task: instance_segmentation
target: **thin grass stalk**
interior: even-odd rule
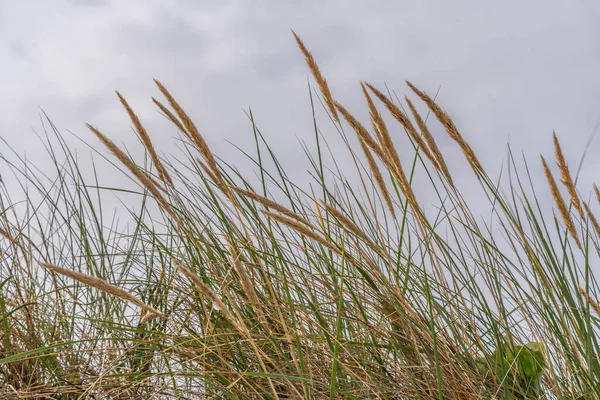
[[[169,174],[157,155],[156,151],[147,131],[142,124],[138,117],[129,105],[125,98],[117,91],[115,92],[130,118],[144,146],[147,150],[153,163],[157,169],[160,179],[172,187],[175,187]]]
[[[425,103],[444,127],[451,138],[455,140],[476,172],[480,171],[483,173],[484,169],[475,153],[467,142],[459,132],[453,121],[447,113],[441,109],[433,99],[424,92],[415,87],[411,82],[405,81],[408,85]]]
[[[565,223],[567,230],[575,241],[579,249],[583,249],[573,220],[569,212],[566,204],[559,190],[555,180],[543,156],[540,156],[541,158],[547,180],[550,187],[551,193],[554,200]]]
[[[43,262],[39,264],[44,268],[52,271],[58,274],[63,275],[78,281],[86,285],[94,288],[127,301],[160,318],[166,318],[165,314],[157,310],[134,296],[130,293],[99,278],[89,275],[53,265],[48,263]]]
[[[340,122],[329,87],[325,78],[322,74],[317,64],[312,55],[308,50],[298,35],[293,31],[292,32],[301,51],[305,57],[305,60],[311,72],[319,87],[328,108],[335,121]]]
[[[579,196],[577,194],[574,182],[573,181],[561,147],[555,132],[553,132],[553,140],[555,149],[555,153],[557,161],[558,166],[561,173],[561,181],[565,187],[566,187],[571,199],[571,203],[575,208],[578,212],[583,221],[585,217]]]
[[[451,186],[454,187],[453,181],[446,163],[444,158],[433,136],[430,132],[426,124],[416,109],[411,100],[407,97],[404,97],[411,111],[416,122],[420,129],[425,141],[430,149],[435,160],[434,164],[438,170],[442,173]]]
[[[400,123],[417,146],[423,153],[433,164],[435,166],[437,166],[436,161],[423,139],[417,132],[414,126],[410,120],[399,107],[394,104],[390,99],[372,85],[368,83],[364,83],[379,99],[386,107],[392,116]]]

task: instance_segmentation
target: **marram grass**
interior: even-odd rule
[[[325,159],[326,140],[315,125],[316,152],[307,154],[313,168],[310,188],[292,182],[250,116],[256,141],[255,171],[245,175],[213,154],[198,128],[164,85],[155,81],[166,102],[152,99],[185,142],[177,159],[160,156],[147,130],[121,93],[117,93],[150,160],[135,160],[96,126],[87,126],[111,154],[104,160],[119,166],[138,183],[137,188],[107,188],[82,176],[76,159],[57,130],[47,148],[57,170],[56,179],[36,172],[27,162],[4,160],[26,190],[25,202],[12,203],[5,187],[0,199],[0,399],[593,399],[600,399],[599,290],[596,275],[600,234],[596,215],[600,194],[597,188],[577,187],[556,135],[554,139],[556,166],[547,155],[521,172],[509,151],[509,187],[494,182],[453,120],[430,95],[408,82],[413,99],[405,98],[407,108],[371,83],[360,82],[371,121],[360,121],[332,93],[315,60],[299,37],[294,34],[322,97],[331,125],[341,133],[356,168],[354,178],[346,179],[336,163],[329,169]],[[444,130],[472,170],[472,180],[490,202],[490,225],[474,214],[468,198],[462,195],[440,146]],[[105,218],[100,192],[135,196],[138,206],[128,208],[134,228],[121,230]],[[548,181],[532,182],[530,171],[536,167]],[[420,198],[421,189],[428,185],[436,197]],[[396,146],[400,139],[411,145],[412,155]],[[545,210],[542,199],[553,199],[554,205]],[[584,202],[592,188],[597,197]]]

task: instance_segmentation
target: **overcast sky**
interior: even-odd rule
[[[133,1],[83,0],[57,1],[0,0],[0,135],[20,153],[41,164],[47,162],[34,130],[40,131],[39,109],[43,109],[62,132],[70,131],[107,153],[83,125],[88,122],[98,127],[110,137],[141,154],[141,149],[113,90],[118,90],[127,98],[149,130],[162,153],[176,152],[173,142],[176,133],[157,112],[149,97],[159,94],[151,79],[159,78],[189,112],[216,153],[234,164],[238,155],[227,140],[251,151],[252,130],[244,111],[251,107],[260,128],[289,168],[299,175],[305,175],[306,163],[297,139],[312,143],[313,134],[307,83],[309,72],[289,30],[294,28],[314,55],[330,85],[335,98],[368,124],[368,116],[358,82],[363,79],[383,88],[385,84],[401,96],[410,93],[403,80],[407,79],[432,95],[440,88],[439,104],[449,112],[490,173],[498,174],[509,142],[515,151],[525,151],[541,177],[540,152],[552,159],[552,130],[556,130],[571,164],[576,164],[600,119],[600,3],[595,0],[492,1],[303,1],[299,0],[257,1]],[[580,183],[580,192],[587,194],[600,166],[600,139],[593,142]],[[454,168],[453,158],[463,160],[459,151],[438,126],[434,131],[457,176],[471,172]],[[317,117],[324,135],[337,135],[319,104]],[[7,153],[6,145],[0,144],[0,153]],[[80,146],[83,156],[90,151]],[[6,178],[5,165],[0,172]]]

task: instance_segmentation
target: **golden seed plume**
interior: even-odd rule
[[[173,181],[162,163],[159,159],[153,144],[146,130],[137,116],[124,97],[117,91],[115,92],[130,118],[141,140],[148,152],[152,161],[156,167],[160,178],[162,181],[167,183],[172,187],[174,187]]]
[[[557,163],[561,173],[561,181],[565,187],[566,187],[571,199],[571,202],[583,220],[585,218],[581,202],[576,192],[575,185],[573,181],[561,147],[555,132],[553,132],[553,140],[554,144]]]
[[[398,181],[403,192],[409,201],[411,205],[415,210],[419,209],[414,193],[405,174],[395,147],[390,136],[389,132],[382,122],[377,128],[379,132],[381,144],[377,147],[381,149],[380,153],[376,153],[386,165]],[[347,114],[355,120],[349,113]],[[366,131],[363,127],[362,129]]]
[[[338,248],[328,241],[322,237],[316,234],[317,230],[315,229],[312,230],[307,228],[306,225],[300,223],[296,220],[279,214],[264,210],[262,210],[262,213],[278,222],[291,228],[301,234],[309,238],[314,240],[325,247],[331,250],[336,254],[341,255],[341,253]]]
[[[403,113],[401,109],[397,106],[386,96],[372,85],[366,82],[366,85],[379,99],[386,107],[395,119],[401,124],[412,139],[427,158],[436,166],[436,161],[423,139],[417,132],[414,126],[408,117]]]
[[[231,194],[218,168],[215,158],[208,145],[189,116],[160,81],[153,79],[161,92],[165,97],[171,107],[176,113],[186,130],[189,138],[196,146],[201,155],[203,156],[208,166],[213,173],[216,180],[215,184],[220,188],[227,197],[231,198]]]
[[[376,147],[380,149],[380,151],[376,153],[387,167],[397,179],[403,192],[413,207],[418,208],[414,194],[408,180],[405,175],[398,155],[388,130],[380,115],[373,105],[370,109],[371,117],[377,119],[377,120],[374,124],[380,144]],[[348,112],[348,117],[356,122],[366,133],[366,129],[360,125],[352,115]],[[370,98],[367,93],[367,100],[370,105],[373,104]],[[344,108],[340,105],[342,109]]]
[[[364,95],[367,101],[373,129],[375,132],[380,146],[385,155],[385,148],[383,145],[382,131],[387,131],[387,126],[384,121],[381,115],[377,109],[372,99],[367,90],[364,82],[361,82],[361,87]]]
[[[383,154],[383,158],[380,156],[381,161],[391,170],[393,169],[390,155],[385,143],[384,137],[389,135],[387,127],[381,115],[377,109],[371,97],[367,91],[364,82],[361,82],[361,87],[367,101],[373,130],[376,134],[379,146],[381,149]],[[383,196],[384,200],[394,219],[397,217],[394,209],[392,200],[386,184],[380,171],[372,156],[365,150],[365,146],[361,141],[361,146],[367,157],[368,162]]]
[[[329,109],[334,119],[338,122],[340,122],[338,115],[335,108],[333,98],[326,80],[320,71],[317,64],[314,59],[312,55],[308,50],[300,38],[293,30],[292,32],[301,51],[305,57],[305,60],[313,76],[317,83],[324,98],[325,102]]]
[[[273,201],[254,192],[242,189],[238,187],[233,186],[229,186],[231,190],[235,191],[235,192],[251,199],[267,207],[271,208],[288,217],[296,220],[307,226],[311,229],[316,229],[313,225],[304,218],[283,206]]]
[[[150,306],[123,289],[113,285],[99,278],[53,265],[48,263],[43,262],[39,264],[44,268],[78,281],[84,284],[125,300],[141,308],[154,315],[163,318],[167,317],[163,313]]]
[[[405,99],[421,131],[426,143],[427,143],[437,163],[434,162],[434,164],[447,180],[451,186],[454,186],[453,181],[444,158],[433,136],[430,132],[426,124],[416,109],[412,102],[409,98],[405,96]]]
[[[334,102],[336,107],[342,115],[343,117],[353,129],[356,133],[359,138],[381,158],[384,159],[385,157],[380,146],[376,142],[360,122],[340,104],[338,102]]]
[[[190,138],[185,128],[173,113],[169,110],[159,101],[156,98],[152,97],[152,100],[159,108],[172,123],[182,132],[189,138]]]
[[[545,173],[550,187],[551,193],[553,197],[569,233],[570,233],[579,248],[582,249],[581,243],[575,227],[574,221],[572,219],[565,202],[558,188],[558,186],[543,156],[541,158]]]
[[[578,284],[577,289],[582,296],[599,317],[600,317],[600,304],[593,300],[590,295],[586,292],[579,285]]]
[[[359,138],[360,145],[367,160],[369,167],[373,174],[374,179],[378,186],[385,202],[392,216],[392,218],[396,219],[396,215],[391,197],[386,184],[379,168],[373,156],[364,141]]]
[[[593,186],[598,203],[600,203],[600,191],[595,183]]]
[[[593,227],[595,232],[598,237],[600,237],[600,225],[599,225],[595,216],[589,207],[587,203],[583,203]]]
[[[484,170],[476,155],[470,146],[462,136],[456,127],[453,121],[447,113],[441,109],[433,99],[424,92],[416,88],[413,84],[408,81],[406,81],[408,85],[426,104],[444,127],[451,138],[455,140],[475,170],[475,172],[479,171],[483,172]]]
[[[87,123],[87,126],[112,153],[118,158],[142,184],[148,190],[163,209],[176,219],[177,219],[172,210],[160,192],[158,187],[154,181],[146,174],[140,170],[130,157],[123,152],[116,144],[102,133],[95,127]]]
[[[341,222],[344,227],[349,231],[353,233],[360,238],[369,246],[374,249],[377,249],[378,247],[362,230],[362,229],[351,220],[342,213],[329,204],[325,202],[321,202],[327,211],[334,216],[337,220]]]

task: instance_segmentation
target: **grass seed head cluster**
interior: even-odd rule
[[[178,162],[159,155],[150,134],[122,94],[116,93],[149,156],[151,167],[143,167],[96,126],[87,127],[139,186],[126,191],[138,197],[138,207],[129,209],[134,231],[108,229],[95,197],[100,190],[125,191],[105,188],[85,179],[60,133],[53,131],[65,157],[48,147],[59,178],[49,183],[31,173],[27,164],[6,162],[22,182],[43,195],[39,205],[27,196],[24,219],[5,190],[0,199],[0,399],[162,398],[297,399],[600,399],[599,316],[597,270],[600,230],[594,211],[600,202],[600,193],[594,185],[595,201],[586,203],[579,194],[593,188],[577,187],[555,133],[555,167],[542,156],[541,166],[548,181],[535,184],[519,171],[510,152],[510,187],[502,189],[490,176],[452,119],[429,94],[407,81],[414,98],[405,97],[405,106],[371,83],[360,82],[371,121],[361,122],[334,95],[308,48],[294,32],[334,129],[345,139],[359,178],[351,182],[323,165],[325,138],[315,126],[316,153],[309,155],[314,181],[309,190],[292,182],[251,118],[257,149],[254,161],[260,177],[259,184],[215,156],[193,121],[162,83],[155,81],[166,102],[151,99],[186,142]],[[463,153],[475,181],[491,204],[493,227],[479,221],[458,189],[433,128],[438,123]],[[534,188],[553,198],[558,215],[542,209]],[[420,199],[416,188],[431,185],[438,198]],[[409,159],[396,147],[402,136],[414,151]]]

